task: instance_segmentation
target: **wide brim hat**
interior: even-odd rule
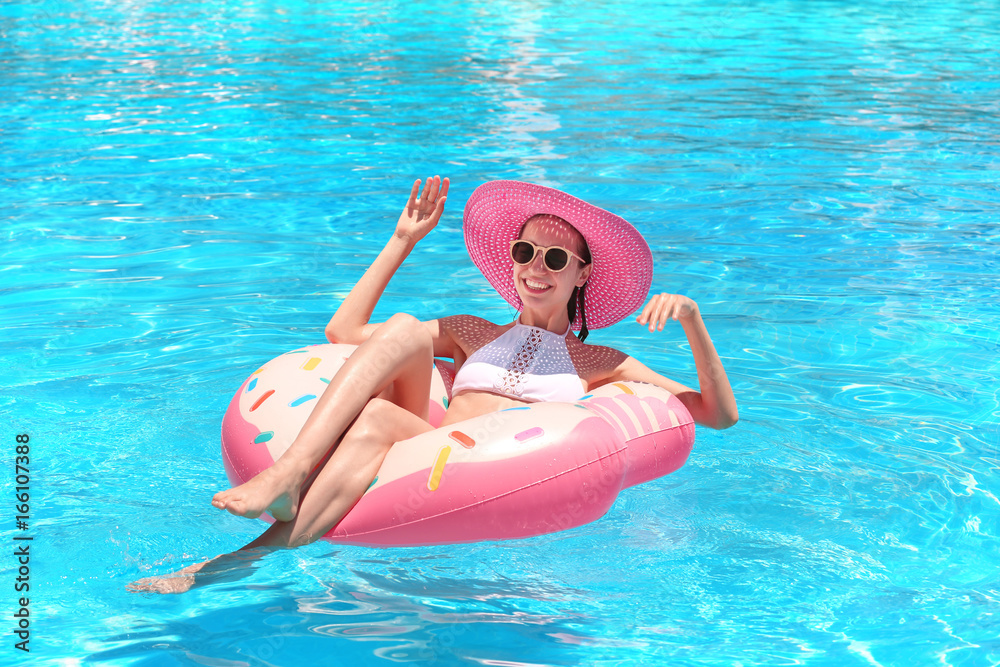
[[[466,204],[463,221],[465,242],[473,262],[502,297],[520,312],[524,308],[513,281],[513,261],[510,255],[510,241],[515,239],[527,220],[538,214],[550,214],[564,219],[582,234],[589,248],[593,268],[585,289],[585,304],[588,329],[607,327],[627,317],[643,305],[652,282],[653,264],[650,248],[640,233],[623,218],[556,189],[520,181],[498,180],[483,184],[475,190]],[[572,328],[580,330],[581,318],[579,309]]]

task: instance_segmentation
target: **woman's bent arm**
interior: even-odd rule
[[[710,338],[697,307],[692,315],[678,317],[688,339],[696,365],[699,382],[700,398],[698,407],[702,413],[707,425],[717,429],[727,428],[735,424],[739,417],[735,397],[720,359]]]
[[[435,226],[443,213],[449,182],[446,177],[443,181],[436,176],[428,179],[421,194],[419,179],[414,182],[409,199],[392,236],[376,259],[344,300],[325,328],[326,338],[333,343],[360,344],[369,338],[378,325],[368,323],[376,305],[392,277],[417,243]]]
[[[710,338],[696,303],[688,297],[674,294],[656,294],[649,302],[637,319],[640,324],[648,324],[650,331],[661,330],[669,319],[680,321],[689,342],[696,366],[699,383],[699,391],[692,390],[658,374],[630,356],[615,370],[617,378],[651,382],[675,394],[685,405],[696,422],[717,429],[725,429],[735,424],[739,417],[735,397],[720,359]]]

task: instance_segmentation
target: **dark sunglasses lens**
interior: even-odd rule
[[[566,267],[569,259],[568,255],[564,250],[557,248],[549,248],[545,253],[544,257],[546,266],[553,271],[559,271]]]
[[[514,244],[511,248],[511,256],[514,262],[521,264],[527,264],[533,259],[535,252],[533,246],[529,243],[521,241]]]

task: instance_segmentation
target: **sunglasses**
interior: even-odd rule
[[[588,264],[578,254],[560,246],[550,246],[546,247],[538,246],[528,241],[514,239],[510,245],[510,254],[513,261],[520,265],[527,265],[531,263],[538,252],[542,252],[543,262],[547,269],[552,272],[560,272],[568,266],[570,257],[577,258],[583,265]]]

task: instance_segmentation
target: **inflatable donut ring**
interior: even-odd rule
[[[396,443],[387,454],[372,484],[352,509],[322,538],[328,541],[373,546],[412,546],[523,538],[575,527],[598,519],[609,510],[620,490],[673,472],[684,464],[694,443],[694,422],[679,399],[652,384],[626,382],[604,385],[574,402],[530,403],[466,420]],[[243,383],[230,403],[222,424],[222,456],[228,479],[235,487],[271,465],[290,445],[333,376],[355,348],[349,345],[323,344],[293,350],[266,363]],[[454,371],[450,362],[436,361],[432,380],[430,413],[432,426],[440,423],[445,412]]]

